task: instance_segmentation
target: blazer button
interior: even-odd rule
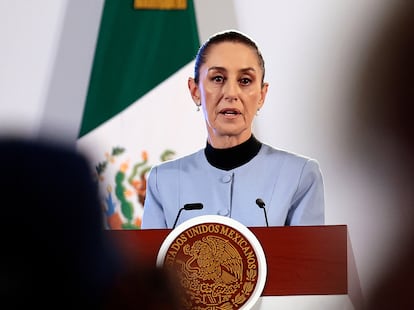
[[[221,209],[223,210],[219,210],[218,214],[224,216],[228,216],[229,212],[229,210],[225,209]]]
[[[229,183],[232,179],[232,175],[226,175],[222,177],[222,181],[225,183]]]

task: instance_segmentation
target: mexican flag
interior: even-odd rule
[[[79,137],[77,144],[78,149],[89,156],[95,169],[96,179],[99,184],[103,210],[108,229],[139,229],[142,216],[147,174],[153,164],[180,156],[204,147],[206,139],[205,128],[201,112],[197,112],[187,87],[187,78],[193,75],[194,58],[200,45],[193,2],[178,0],[122,0],[110,1],[106,0],[104,4],[94,59]]]

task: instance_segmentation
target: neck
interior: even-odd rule
[[[252,134],[249,139],[242,143],[232,147],[224,148],[219,148],[213,147],[208,141],[205,149],[205,154],[208,161],[211,165],[217,168],[224,170],[230,170],[241,166],[245,164],[255,157],[259,151],[261,147],[261,142],[256,139]]]
[[[213,147],[217,149],[226,149],[234,147],[246,142],[247,141],[251,138],[252,134],[251,132],[244,133],[246,134],[236,136],[232,135],[225,136],[221,136],[219,137],[212,134],[209,134],[207,142]]]

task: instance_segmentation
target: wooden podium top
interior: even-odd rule
[[[327,225],[325,226],[295,226],[273,227],[249,227],[261,244],[266,257],[267,267],[267,277],[262,296],[348,294],[348,237],[346,225]],[[162,243],[171,230],[167,229],[151,229],[147,230],[111,230],[107,231],[110,238],[118,245],[128,261],[133,264],[140,264],[147,263],[155,265],[157,256]]]

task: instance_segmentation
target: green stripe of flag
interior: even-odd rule
[[[187,0],[187,8],[183,10],[147,10],[133,8],[133,0],[107,0],[104,5],[100,28],[86,101],[79,136],[83,136],[126,108],[186,64],[193,60],[199,46],[199,40],[193,2],[192,0]]]

